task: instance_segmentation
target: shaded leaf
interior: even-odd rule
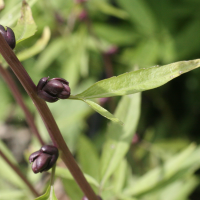
[[[97,180],[99,180],[99,173],[100,161],[97,150],[96,149],[92,142],[86,137],[82,135],[79,137],[77,148],[77,157],[83,171],[85,173],[89,175]]]
[[[84,100],[84,99],[82,100],[86,103],[93,109],[101,115],[106,118],[112,121],[121,125],[123,125],[123,122],[121,121],[116,117],[108,111],[96,103],[95,102],[88,100]]]
[[[108,97],[115,96],[123,95],[132,94],[143,91],[152,89],[160,86],[181,75],[182,74],[197,68],[200,66],[200,59],[188,61],[183,61],[177,62],[159,67],[160,66],[155,66],[150,68],[137,70],[114,77],[103,80],[96,83],[81,93],[74,96],[78,98],[88,99]]]
[[[75,179],[73,177],[67,168],[65,168],[57,167],[56,170],[55,175],[56,173],[56,176],[66,179],[73,180]],[[93,185],[97,187],[99,187],[99,183],[92,177],[86,174],[84,174],[85,177],[88,182]]]
[[[30,8],[28,4],[25,0],[22,2],[21,15],[21,16],[18,21],[16,26],[13,28],[14,34],[15,32],[16,42],[18,43],[30,37],[35,34],[37,27],[32,16],[31,8]]]
[[[156,26],[155,15],[154,17],[153,13],[147,3],[143,0],[137,1],[139,0],[117,0],[117,1],[121,7],[125,9],[129,15],[131,20],[136,26],[136,28],[140,30],[143,34],[147,34],[148,35],[154,33]]]

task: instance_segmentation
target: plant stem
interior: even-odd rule
[[[7,85],[10,89],[15,99],[22,109],[24,113],[28,124],[32,131],[38,139],[42,146],[43,145],[45,144],[39,133],[39,132],[34,122],[34,117],[33,119],[32,115],[25,104],[21,95],[11,75],[7,69],[5,69],[0,63],[0,73],[2,77],[7,84]]]
[[[2,157],[6,162],[17,174],[24,182],[28,187],[33,194],[34,196],[38,197],[39,195],[39,194],[31,184],[22,173],[17,166],[12,163],[1,150],[0,152],[0,157]]]
[[[55,121],[45,101],[41,99],[37,96],[36,87],[32,80],[18,59],[1,34],[0,35],[0,52],[11,68],[21,83],[28,94],[31,98],[39,113],[55,146],[59,148],[61,151],[61,156],[65,164],[82,190],[84,194],[88,197],[89,200],[98,200],[98,198],[95,194],[88,182],[86,180],[82,172],[77,164],[65,142]]]
[[[50,185],[53,186],[54,185],[55,177],[56,164],[55,163],[51,170],[51,176]]]

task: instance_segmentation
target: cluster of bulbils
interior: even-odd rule
[[[37,93],[39,97],[48,102],[55,102],[59,100],[60,99],[65,99],[69,98],[70,94],[70,92],[69,83],[65,80],[61,78],[54,78],[48,81],[49,77],[43,77],[39,82],[37,86]],[[58,151],[57,147],[50,145],[43,145],[39,151],[37,151],[30,155],[29,160],[31,164],[32,162],[32,169],[34,173],[37,173],[49,170],[56,162],[59,154]],[[4,38],[8,44],[13,50],[16,46],[16,42],[15,35],[12,29],[8,27],[4,28],[4,26],[0,25],[0,33]]]
[[[37,86],[37,93],[40,98],[48,102],[55,102],[59,100],[60,99],[65,99],[69,98],[70,94],[70,90],[69,83],[65,79],[59,78],[54,78],[49,80],[48,81],[49,77],[45,77],[41,79],[40,80]],[[29,162],[32,163],[32,169],[34,173],[37,173],[47,171],[54,166],[58,158],[59,154],[58,148],[52,145],[43,145],[39,150],[31,154],[29,158]],[[0,33],[4,38],[8,44],[13,50],[16,46],[16,42],[14,33],[12,29],[8,27],[5,29],[1,24],[0,27]],[[81,200],[88,200],[88,198],[84,196]],[[102,200],[99,196],[99,200]],[[84,1],[86,0],[81,0]]]

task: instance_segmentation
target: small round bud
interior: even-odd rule
[[[53,166],[56,162],[59,155],[58,149],[54,146],[50,145],[43,145],[40,150],[35,152],[30,155],[29,160],[30,163],[34,163],[32,165],[32,169],[34,173],[38,173],[40,172],[47,171],[51,168],[53,167]]]
[[[12,49],[14,49],[16,44],[15,37],[14,33],[11,28],[7,27],[7,30],[5,30],[5,29],[1,24],[0,26],[0,32],[8,44]]]
[[[49,80],[48,81],[49,77],[45,77],[41,79],[40,80],[37,86],[37,92],[38,96],[48,102],[55,102],[59,100],[60,99],[65,99],[69,98],[70,94],[70,89],[69,84],[65,79],[59,78],[54,78]]]

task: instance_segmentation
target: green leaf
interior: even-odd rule
[[[107,1],[101,0],[102,1],[96,0],[90,2],[94,5],[90,5],[93,7],[96,7],[101,11],[106,14],[115,16],[116,17],[124,19],[128,18],[128,14],[124,11],[115,7],[114,7],[106,2]]]
[[[36,200],[57,200],[56,195],[55,197],[55,193],[53,187],[54,186],[51,186],[49,185],[45,194],[35,199]]]
[[[61,179],[63,184],[64,189],[66,193],[70,198],[70,200],[81,200],[84,195],[82,191],[75,181],[73,180]]]
[[[125,95],[132,94],[143,91],[152,89],[160,86],[181,75],[182,74],[197,68],[200,66],[200,58],[195,60],[187,61],[182,61],[162,66],[155,66],[150,68],[137,70],[114,77],[100,81],[96,83],[81,93],[76,95],[75,97],[85,99],[101,98],[106,97]]]
[[[67,39],[65,38],[59,38],[55,39],[51,42],[49,44],[45,50],[40,54],[38,60],[37,58],[37,62],[35,62],[34,69],[40,72],[44,71],[54,60],[55,59],[66,49]]]
[[[21,12],[21,16],[18,21],[16,26],[13,28],[13,32],[14,31],[17,43],[18,43],[30,37],[35,34],[37,27],[33,19],[31,9],[26,1],[23,1],[22,4]]]
[[[188,197],[191,193],[196,188],[199,183],[199,179],[194,176],[188,176],[190,177],[186,177],[185,179],[173,182],[161,192],[160,197],[163,200],[169,200],[167,199],[174,200],[180,200],[187,199]]]
[[[73,180],[75,179],[73,177],[67,168],[65,168],[57,167],[56,170],[55,175],[56,173],[56,176],[66,179]],[[88,182],[93,185],[97,187],[97,188],[99,187],[99,183],[92,177],[86,174],[84,174],[85,177]]]
[[[77,157],[80,164],[81,168],[83,171],[85,173],[89,175],[97,180],[99,180],[99,173],[100,161],[97,150],[91,141],[86,137],[82,135],[79,137],[77,148]]]
[[[160,187],[162,183],[170,184],[169,183],[170,178],[171,178],[176,175],[177,175],[179,171],[182,177],[185,173],[187,175],[188,171],[190,167],[193,168],[199,161],[196,160],[188,166],[187,161],[190,157],[193,159],[196,153],[194,145],[191,145],[178,154],[174,156],[170,159],[162,166],[160,166],[154,169],[149,171],[138,179],[133,181],[133,184],[131,184],[124,190],[124,194],[127,195],[132,195],[136,196],[141,195],[152,190],[155,190],[156,187]],[[187,165],[187,169],[184,165],[185,162]],[[173,179],[172,182],[174,181]]]
[[[27,188],[27,186],[24,182],[18,175],[8,164],[5,160],[0,157],[0,179],[2,179],[6,180],[6,182],[10,183],[18,188],[29,190]],[[18,167],[16,163],[17,163],[15,159],[10,151],[4,144],[0,139],[0,149],[12,163]]]
[[[124,96],[121,100],[117,108],[116,112],[116,116],[121,118],[124,122],[124,126],[120,126],[120,125],[115,123],[111,123],[108,128],[106,133],[107,137],[106,141],[104,145],[101,160],[101,186],[103,187],[105,183],[112,174],[116,169],[129,149],[130,144],[135,133],[140,113],[140,93],[134,95]]]
[[[5,200],[16,199],[14,200],[19,199],[24,199],[24,197],[28,198],[25,196],[25,194],[23,190],[0,190],[0,195],[1,193],[0,198],[0,200]]]
[[[37,54],[43,50],[47,44],[50,38],[50,31],[49,27],[45,27],[43,31],[43,35],[42,36],[34,45],[27,49],[18,53],[17,56],[20,61],[26,60],[27,59]]]
[[[108,111],[96,103],[95,102],[88,100],[84,100],[84,99],[82,100],[86,103],[93,109],[101,115],[106,118],[112,121],[121,125],[123,125],[123,122],[121,121],[116,117]]]
[[[19,11],[21,7],[22,3],[22,1],[18,1],[20,0],[16,1],[13,1],[9,3],[11,4],[6,4],[5,8],[1,11],[1,15],[2,17],[0,19],[0,24],[2,24],[2,25],[11,27],[16,21],[20,16],[20,12]],[[31,6],[35,4],[38,0],[27,0],[28,4]]]
[[[125,183],[126,177],[127,177],[128,165],[127,161],[124,158],[119,165],[118,164],[117,168],[114,173],[112,178],[113,180],[113,189],[115,193],[116,194],[120,194],[120,193],[122,190]]]

